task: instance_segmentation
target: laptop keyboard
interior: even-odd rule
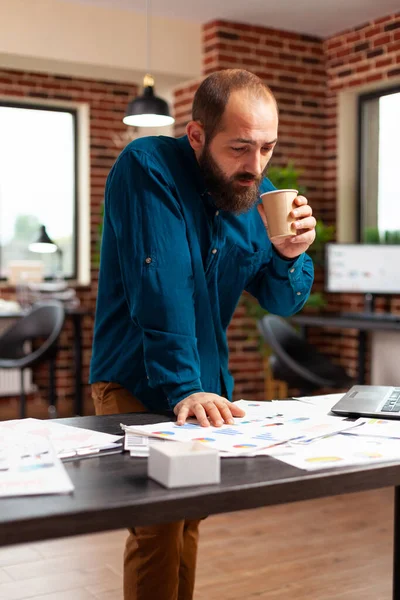
[[[390,412],[399,412],[400,410],[400,388],[395,388],[388,399],[387,400],[385,404],[382,408],[381,411]]]

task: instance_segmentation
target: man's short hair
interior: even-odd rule
[[[256,97],[265,96],[268,100],[272,100],[277,107],[276,100],[270,88],[256,75],[246,70],[240,69],[226,69],[213,73],[203,80],[195,94],[192,107],[192,119],[201,123],[204,129],[206,141],[210,142],[211,140],[222,127],[222,118],[231,93],[242,89],[247,91]]]

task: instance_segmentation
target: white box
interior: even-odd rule
[[[166,487],[171,488],[210,484],[220,483],[220,459],[219,452],[213,448],[209,448],[200,442],[168,442],[170,443],[159,442],[151,445],[149,449],[148,470],[148,476]]]

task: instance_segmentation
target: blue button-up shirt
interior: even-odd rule
[[[90,382],[109,381],[121,384],[150,410],[171,408],[188,395],[200,391],[232,395],[233,380],[228,368],[228,350],[226,331],[244,289],[251,293],[266,310],[285,317],[299,310],[307,299],[313,280],[312,260],[304,253],[294,260],[285,260],[278,256],[270,242],[256,207],[244,214],[236,215],[217,209],[206,189],[196,158],[187,138],[147,137],[132,142],[123,150],[110,172],[105,189],[104,221]],[[265,178],[261,186],[261,193],[275,188]]]

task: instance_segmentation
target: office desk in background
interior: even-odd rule
[[[147,478],[147,460],[143,458],[131,458],[127,453],[69,462],[65,465],[75,487],[73,495],[0,498],[0,546],[37,541],[178,520],[273,505],[375,489],[391,486],[395,488],[393,600],[400,600],[400,464],[387,463],[329,469],[312,472],[303,471],[270,457],[259,456],[254,458],[230,458],[221,460],[221,484],[174,489],[166,489]],[[58,419],[59,423],[120,435],[120,423],[142,425],[171,420],[171,416],[142,414],[136,414]],[[361,504],[358,511],[363,518],[375,518],[364,513]]]
[[[365,372],[367,332],[380,331],[385,331],[389,332],[398,331],[400,334],[400,320],[391,320],[379,319],[376,315],[373,317],[364,316],[360,317],[343,316],[339,314],[318,314],[310,315],[302,314],[296,315],[290,318],[291,322],[300,326],[306,336],[306,327],[314,327],[344,329],[353,329],[358,330],[358,384],[365,384]]]
[[[72,320],[73,329],[74,361],[74,395],[75,399],[74,404],[74,411],[76,415],[81,415],[83,410],[82,391],[82,322],[85,316],[90,316],[93,312],[86,308],[79,306],[75,308],[66,308],[65,310],[66,318]],[[0,312],[0,319],[7,319],[11,320],[23,317],[27,313],[23,312]]]

